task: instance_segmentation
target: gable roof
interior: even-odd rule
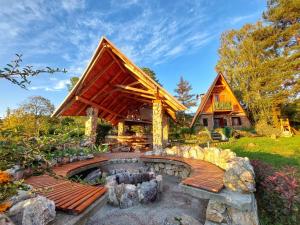
[[[208,100],[211,95],[214,88],[218,80],[221,79],[224,81],[225,85],[228,89],[229,93],[230,92],[234,99],[238,104],[244,113],[246,114],[243,108],[240,104],[240,103],[236,97],[229,84],[226,80],[224,76],[220,71],[218,74],[211,85],[207,92],[202,98],[201,102],[194,116],[190,126],[191,127],[193,126],[200,115],[201,115]]]
[[[92,57],[87,67],[77,83],[61,104],[55,111],[52,116],[85,116],[85,109],[89,106],[93,106],[99,108],[99,116],[113,123],[114,124],[125,117],[128,110],[140,107],[145,104],[152,104],[153,100],[158,99],[162,100],[167,113],[174,119],[176,119],[176,111],[181,111],[187,109],[177,99],[170,94],[142,70],[131,61],[117,48],[107,38],[102,37],[99,44]]]

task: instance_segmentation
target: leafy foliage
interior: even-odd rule
[[[70,84],[67,85],[68,90],[69,92],[74,88],[76,84],[79,80],[79,77],[71,77],[70,80]]]
[[[295,168],[291,167],[285,167],[279,171],[277,171],[271,166],[258,160],[255,160],[251,162],[254,168],[256,176],[257,188],[257,197],[258,203],[261,219],[262,224],[281,224],[296,225],[299,220],[299,215],[298,211],[300,206],[299,191],[299,181],[298,172]]]
[[[113,127],[109,124],[98,124],[97,127],[97,131],[96,129],[97,134],[96,139],[96,145],[99,145],[104,143],[105,139],[105,137],[109,132],[112,128]]]
[[[221,41],[221,46],[219,50],[220,59],[217,65],[217,70],[222,71],[226,77],[237,96],[246,106],[250,116],[255,123],[259,120],[265,120],[268,124],[276,125],[277,121],[277,116],[271,115],[280,110],[281,107],[290,102],[298,96],[300,91],[300,78],[299,74],[300,62],[300,46],[299,42],[300,14],[300,6],[299,1],[287,0],[269,0],[267,9],[263,17],[264,21],[253,24],[247,24],[239,30],[233,30],[225,32],[222,36]]]
[[[156,82],[161,85],[161,83],[160,83],[158,78],[157,77],[155,72],[151,69],[147,67],[142,67],[141,69],[150,77]]]
[[[55,68],[47,67],[39,69],[35,69],[31,66],[28,65],[24,67],[21,67],[22,59],[22,55],[20,54],[16,54],[16,59],[12,60],[10,64],[7,64],[5,68],[0,69],[0,78],[6,79],[7,80],[14,84],[18,85],[22,88],[26,88],[26,86],[31,83],[30,82],[29,77],[33,77],[38,75],[42,73],[48,73],[52,74],[54,73],[61,72],[65,73],[68,72],[64,69]]]

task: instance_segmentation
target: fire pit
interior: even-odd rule
[[[113,170],[111,175],[106,178],[106,186],[108,190],[109,197],[108,198],[109,203],[115,206],[122,208],[128,208],[136,205],[141,203],[145,204],[156,201],[162,191],[162,175],[157,175],[153,172],[148,172],[141,170],[137,172],[121,171],[117,171]]]

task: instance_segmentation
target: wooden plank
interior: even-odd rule
[[[125,90],[126,90],[130,92],[130,91],[135,92],[147,94],[154,95],[154,92],[152,91],[150,91],[142,89],[132,87],[123,85],[116,85],[114,86]]]
[[[77,100],[84,103],[88,105],[90,105],[96,108],[100,109],[109,113],[115,116],[120,116],[118,117],[126,118],[122,116],[113,111],[107,109],[93,102],[89,101],[89,100],[79,96],[76,96],[76,100]]]

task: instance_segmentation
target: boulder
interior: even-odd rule
[[[23,178],[24,172],[24,171],[19,165],[15,165],[9,169],[4,172],[6,172],[11,175],[12,178],[13,176],[14,180],[18,180]]]
[[[207,207],[206,215],[206,219],[213,222],[220,223],[224,221],[226,216],[225,214],[226,208],[225,204],[218,202],[214,200],[210,200]]]
[[[220,150],[217,148],[205,148],[204,151],[204,160],[216,165],[218,165],[220,160]]]
[[[9,201],[13,203],[11,204],[14,205],[22,201],[35,197],[35,194],[30,191],[18,190],[17,195],[12,196]]]
[[[234,159],[236,156],[236,154],[229,149],[224,149],[226,150],[221,150],[220,154],[219,163],[218,161],[218,166],[223,169],[226,170],[228,169],[228,165],[230,161],[234,160]]]
[[[0,225],[15,225],[11,220],[11,219],[4,214],[0,213]]]
[[[8,213],[9,217],[18,225],[45,225],[54,220],[56,215],[55,208],[55,203],[52,201],[42,196],[37,196],[37,197],[25,200],[18,203],[9,209]]]
[[[143,203],[147,203],[154,202],[156,200],[158,191],[157,190],[158,186],[156,181],[152,180],[149,182],[143,182],[140,186],[139,190],[138,191],[139,201]]]
[[[97,180],[99,180],[101,178],[102,174],[102,173],[100,169],[97,169],[93,171],[88,174],[84,179],[84,181],[89,183],[92,184],[96,184]]]
[[[199,221],[192,217],[184,214],[184,215],[168,217],[163,221],[163,225],[203,225]]]
[[[126,184],[124,188],[124,192],[121,197],[120,200],[120,208],[128,208],[138,204],[139,202],[137,190],[137,187],[134,185],[130,184]]]
[[[225,171],[223,181],[224,179],[224,184],[226,188],[230,190],[235,191],[242,193],[251,193],[255,191],[255,181],[253,167],[252,167],[248,158],[235,157],[228,165],[228,169]]]

